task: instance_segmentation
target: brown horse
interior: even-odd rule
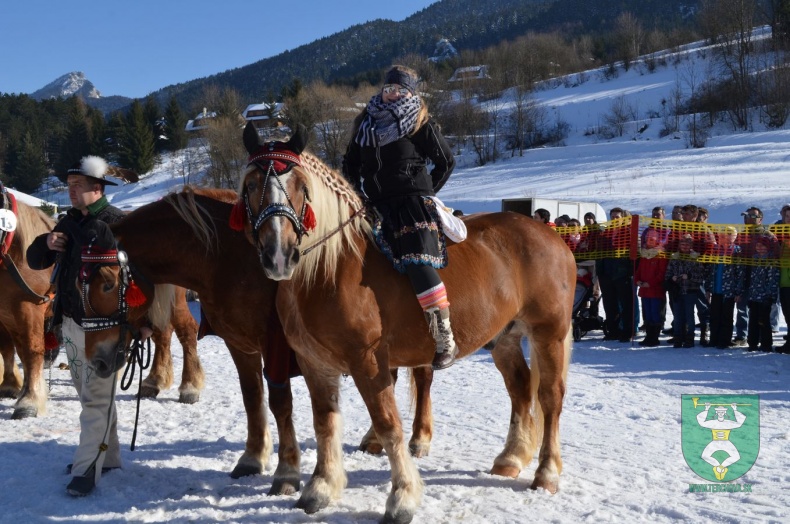
[[[430,366],[435,346],[407,277],[397,273],[371,240],[369,226],[362,216],[363,203],[343,177],[310,154],[301,154],[306,140],[300,131],[286,144],[262,144],[254,128],[246,127],[243,140],[251,156],[241,184],[241,208],[247,210],[246,232],[259,252],[261,263],[270,278],[279,280],[277,307],[288,342],[301,357],[302,371],[311,394],[318,451],[317,466],[297,505],[309,513],[317,511],[339,496],[347,481],[342,465],[339,381],[341,374],[350,374],[367,406],[377,434],[387,453],[392,468],[392,486],[383,519],[388,522],[410,522],[419,504],[423,487],[417,470],[405,447],[389,369],[395,367]],[[448,245],[449,266],[440,272],[453,306],[454,336],[463,357],[485,345],[491,348],[493,360],[503,376],[512,406],[506,445],[494,462],[492,473],[514,477],[531,461],[542,429],[539,460],[532,487],[556,492],[562,466],[559,444],[559,423],[571,346],[571,317],[575,276],[574,256],[553,230],[518,213],[490,213],[466,219],[468,237],[463,243]],[[521,349],[522,336],[528,338],[531,358],[528,366]],[[533,410],[543,417],[542,428],[537,429]],[[307,247],[299,245],[304,238],[310,241]]]
[[[20,202],[16,202],[16,229],[7,253],[9,261],[0,262],[0,346],[3,352],[4,370],[0,396],[8,398],[17,398],[12,418],[18,419],[36,416],[45,412],[47,395],[43,372],[44,356],[44,319],[47,307],[47,300],[41,298],[49,291],[51,270],[37,271],[29,268],[26,259],[26,249],[37,235],[50,231],[54,225],[54,221],[41,211]],[[24,371],[24,382],[19,384],[19,374],[14,358],[15,347]],[[23,288],[12,275],[15,267],[30,291]]]
[[[267,362],[267,370],[277,356],[273,352],[286,350],[282,342],[282,330],[274,305],[277,284],[266,277],[260,269],[255,251],[243,235],[228,228],[228,217],[237,195],[231,191],[188,189],[142,207],[111,226],[111,231],[126,254],[139,281],[157,285],[152,289],[143,289],[151,299],[141,306],[130,308],[128,314],[132,322],[146,314],[158,300],[164,283],[176,283],[197,291],[213,331],[225,340],[238,372],[248,424],[246,449],[232,472],[232,477],[262,473],[273,447],[263,406],[262,362]],[[291,494],[300,488],[300,452],[293,425],[290,381],[284,376],[284,382],[277,387],[270,387],[269,405],[277,424],[279,440],[279,463],[269,494]],[[415,372],[416,410],[411,448],[416,455],[428,454],[432,433],[429,391],[432,373],[429,367]],[[115,328],[88,333],[86,337],[86,352],[89,358],[107,363],[113,361],[119,330]],[[106,316],[116,315],[121,272],[115,265],[112,286],[90,285],[89,299],[94,308]],[[382,451],[375,434],[371,429],[360,446],[363,450],[374,453]],[[108,278],[97,272],[93,278]]]
[[[132,276],[147,297],[146,303],[121,312],[118,305],[124,279],[121,266],[118,261],[95,272],[89,283],[86,299],[96,314],[106,318],[125,316],[133,326],[139,326],[145,316],[162,323],[161,312],[166,310],[168,284],[175,284],[196,291],[213,332],[224,339],[238,372],[247,419],[247,439],[245,449],[231,474],[234,478],[261,473],[268,462],[273,446],[263,405],[264,394],[262,370],[266,347],[272,346],[272,333],[281,332],[274,309],[276,283],[264,277],[257,263],[255,253],[242,234],[231,231],[227,222],[235,195],[232,191],[203,191],[204,195],[196,195],[189,189],[137,209],[110,227],[118,245],[127,255]],[[300,452],[292,420],[292,400],[290,383],[286,377],[285,387],[270,388],[270,404],[279,432],[279,461],[270,494],[291,494],[300,488],[299,464]],[[112,370],[118,363],[116,351],[128,347],[132,336],[127,334],[122,341],[120,325],[86,333],[86,355],[95,366]],[[105,285],[91,285],[104,281]]]
[[[12,275],[6,262],[0,264],[0,352],[3,358],[2,382],[0,386],[0,398],[18,398],[12,418],[17,419],[36,416],[45,412],[47,396],[43,373],[44,355],[44,322],[47,306],[44,300],[23,288]],[[152,368],[143,384],[142,395],[154,398],[160,390],[169,388],[173,381],[172,358],[169,350],[174,329],[184,349],[184,363],[179,401],[186,403],[196,402],[203,387],[204,374],[197,353],[197,326],[190,314],[185,298],[186,290],[176,290],[175,308],[171,314],[172,323],[162,331],[156,330],[153,337],[156,347]],[[36,236],[51,231],[55,222],[39,209],[17,202],[17,226],[8,254],[30,291],[43,296],[49,290],[52,268],[33,270],[27,265],[26,254],[27,248]],[[24,383],[14,359],[15,349],[20,359],[24,372]]]

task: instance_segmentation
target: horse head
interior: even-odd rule
[[[240,189],[240,197],[235,209],[237,213],[246,213],[244,229],[251,243],[257,248],[261,264],[267,277],[275,281],[291,279],[300,257],[300,246],[303,236],[315,226],[315,218],[309,203],[310,199],[309,180],[303,171],[301,154],[307,144],[308,130],[301,124],[287,142],[265,142],[259,135],[252,123],[248,123],[244,130],[243,138],[245,147],[249,154]]]
[[[139,338],[140,328],[146,321],[146,313],[151,305],[154,288],[149,285],[145,292],[135,284],[126,253],[118,248],[114,237],[108,226],[102,222],[96,222],[86,233],[86,241],[81,255],[82,263],[77,281],[83,309],[82,327],[85,332],[85,354],[98,376],[107,378],[124,366],[132,339]]]

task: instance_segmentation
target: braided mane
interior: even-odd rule
[[[336,170],[331,169],[316,156],[304,151],[301,156],[303,166],[293,168],[306,178],[310,196],[310,202],[317,219],[317,227],[304,241],[304,248],[309,247],[331,233],[342,224],[349,220],[353,213],[363,210],[364,204],[349,182]],[[341,256],[348,251],[361,260],[363,256],[358,242],[354,241],[361,235],[370,235],[370,225],[361,212],[339,232],[328,237],[315,249],[303,256],[296,268],[293,278],[301,280],[308,288],[315,280],[319,270],[323,271],[326,279],[332,284],[335,280],[339,261]]]

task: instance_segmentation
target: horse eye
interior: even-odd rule
[[[102,287],[102,291],[106,293],[107,293],[113,290],[114,286],[114,284],[110,282],[105,282]]]
[[[256,190],[257,186],[257,184],[255,180],[248,180],[246,184],[247,190],[248,192],[252,192]]]

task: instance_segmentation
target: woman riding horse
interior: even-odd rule
[[[399,272],[407,274],[436,343],[436,352],[431,366],[437,371],[451,366],[458,352],[450,321],[450,304],[445,286],[437,270],[448,265],[443,229],[438,228],[434,202],[427,197],[434,196],[447,181],[455,165],[452,153],[438,126],[431,118],[426,104],[417,91],[418,77],[416,71],[403,66],[393,66],[386,74],[382,91],[375,95],[355,121],[353,136],[343,160],[343,174],[360,193],[366,195],[381,218],[381,233],[377,240],[383,252],[387,254]],[[435,165],[429,174],[425,163],[430,159]]]

